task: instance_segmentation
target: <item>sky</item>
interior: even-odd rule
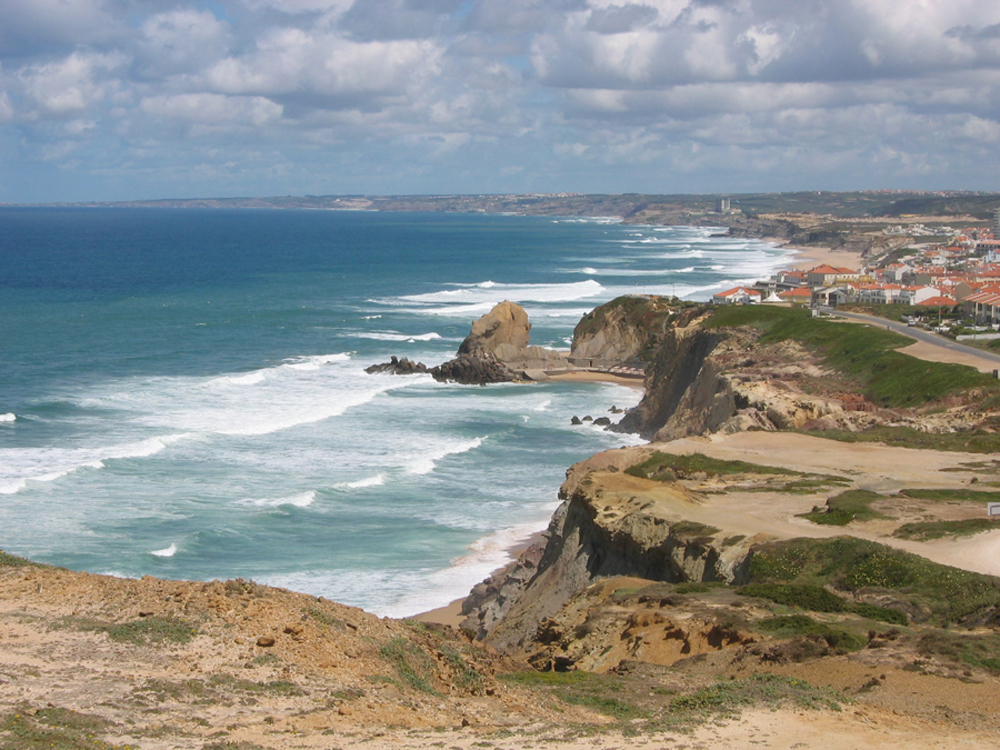
[[[1000,2],[994,0],[372,0],[0,0],[0,203],[240,196],[574,192],[705,193],[807,190],[920,189],[1000,190]]]

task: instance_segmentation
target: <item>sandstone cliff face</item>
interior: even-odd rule
[[[615,460],[634,461],[634,453],[609,451],[574,469],[561,491],[564,502],[554,515],[543,541],[506,569],[476,587],[463,605],[463,630],[503,651],[515,649],[535,636],[540,622],[554,615],[573,597],[599,577],[630,576],[661,581],[743,581],[750,539],[727,546],[713,536],[717,530],[683,521],[683,507],[697,500],[680,485],[660,491],[655,499],[643,494],[649,483],[616,470]]]
[[[856,386],[823,362],[820,356],[793,340],[762,344],[759,331],[747,328],[709,328],[704,326],[710,307],[680,312],[657,340],[646,367],[645,394],[639,405],[627,413],[613,431],[637,433],[650,440],[662,441],[717,432],[732,433],[746,430],[831,429],[855,431],[880,426],[904,426],[930,432],[967,429],[974,418],[956,402],[954,409],[934,409],[932,415],[912,409],[882,409],[866,399]]]
[[[583,317],[575,329],[571,357],[577,359],[595,360],[607,363],[635,363],[655,347],[668,328],[668,320],[680,304],[677,300],[654,297],[620,297],[597,308]]]

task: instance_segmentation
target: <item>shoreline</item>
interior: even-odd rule
[[[644,391],[644,378],[636,377],[627,377],[606,373],[587,370],[573,370],[547,376],[547,381],[564,382],[597,382],[618,385]]]
[[[836,267],[845,267],[857,269],[862,259],[861,253],[851,251],[835,249],[828,247],[802,247],[786,244],[776,238],[762,238],[768,241],[777,243],[781,247],[794,251],[795,255],[788,270],[803,270],[807,271],[820,265],[830,265]]]
[[[640,390],[644,390],[644,379],[623,377],[612,374],[581,370],[549,376],[549,381],[566,382],[602,382]],[[469,593],[442,606],[421,612],[404,618],[426,623],[433,623],[457,628],[465,617],[460,610]],[[521,553],[543,538],[544,529],[522,538],[505,550],[512,560],[492,571],[491,576],[496,574],[518,559]]]
[[[462,614],[462,606],[468,594],[456,599],[443,606],[400,619],[408,619],[420,622],[444,625],[453,627],[457,629],[466,616]],[[518,559],[520,554],[544,538],[544,529],[524,537],[505,550],[511,558],[511,561],[495,569],[490,575],[495,575],[506,568]]]

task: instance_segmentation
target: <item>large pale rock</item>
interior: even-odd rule
[[[458,351],[459,356],[468,354],[473,355],[492,354],[502,361],[528,346],[531,325],[524,307],[510,301],[504,301],[499,303],[489,312],[473,323],[470,335],[463,341]]]

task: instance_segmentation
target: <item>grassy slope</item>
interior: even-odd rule
[[[973,388],[983,388],[992,395],[1000,394],[1000,387],[995,380],[969,366],[924,361],[893,351],[911,343],[910,339],[892,332],[870,327],[813,318],[805,310],[752,306],[726,306],[716,311],[706,326],[712,328],[745,326],[763,330],[762,343],[795,340],[823,355],[827,363],[857,383],[872,402],[884,407],[893,408],[920,406],[940,399],[950,394]]]

